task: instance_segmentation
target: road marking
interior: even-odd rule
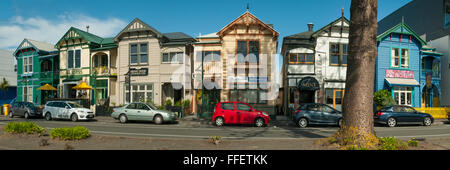
[[[161,137],[168,137],[187,138],[197,138],[208,139],[212,136],[203,136],[185,135],[171,135],[157,134],[153,134],[135,133],[115,132],[97,131],[90,131],[93,133],[104,134],[121,135],[142,136]],[[288,140],[297,139],[313,139],[311,138],[307,138],[301,137],[303,138],[288,137],[284,138],[270,137],[221,137],[224,139],[286,139],[284,140],[290,139]]]

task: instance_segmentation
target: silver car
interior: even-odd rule
[[[144,103],[131,103],[123,107],[113,109],[113,113],[111,115],[114,119],[118,119],[121,123],[126,123],[129,121],[150,121],[155,123],[156,124],[161,124],[165,122],[175,122],[177,118],[175,113],[171,112],[172,111],[159,110],[155,107],[151,105]]]
[[[69,119],[75,122],[79,120],[90,120],[94,118],[94,114],[92,110],[83,107],[77,103],[73,102],[61,101],[49,101],[51,102],[47,102],[43,110],[43,116],[44,116],[46,120],[59,119]]]

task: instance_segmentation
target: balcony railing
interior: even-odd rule
[[[92,72],[97,72],[95,73],[99,76],[117,76],[117,68],[112,67],[110,68],[104,66],[100,66],[102,67],[93,68]]]
[[[429,69],[423,69],[422,73],[423,71],[423,76],[426,77],[427,73],[431,73],[433,78],[439,78],[440,76],[440,72],[437,72],[433,70]]]
[[[48,71],[46,72],[40,72],[40,78],[43,79],[53,79],[55,74],[56,74],[56,73],[52,71]]]

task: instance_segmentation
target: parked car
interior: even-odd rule
[[[270,119],[269,114],[263,111],[259,111],[255,109],[246,103],[240,102],[221,102],[216,104],[213,115],[212,119],[213,123],[217,126],[222,126],[226,124],[253,124],[258,127],[261,127],[265,125],[269,124]]]
[[[11,109],[9,115],[10,118],[12,118],[15,116],[22,116],[26,119],[28,119],[32,117],[41,117],[42,113],[39,108],[32,103],[30,102],[13,102],[11,105]]]
[[[374,116],[374,122],[380,124],[385,124],[390,127],[394,127],[398,125],[399,124],[422,124],[425,126],[429,126],[434,122],[434,118],[430,114],[418,112],[413,108],[409,106],[404,106],[397,105],[393,106],[385,107],[376,112]]]
[[[318,125],[334,125],[341,126],[343,121],[341,112],[329,106],[324,104],[314,103],[310,103],[306,104],[302,104],[295,112],[293,120],[300,128],[304,128],[308,126],[313,124]]]
[[[167,122],[175,122],[177,118],[176,114],[170,111],[163,110],[159,110],[154,106],[149,104],[143,103],[135,102],[119,108],[115,108],[113,109],[113,113],[111,115],[114,119],[118,119],[121,123],[126,123],[129,121],[150,121],[155,123],[156,124],[161,124]]]
[[[59,119],[69,119],[75,122],[79,120],[91,120],[94,118],[94,114],[92,110],[83,107],[79,104],[74,102],[64,101],[51,101],[47,102],[43,110],[43,116],[44,116],[46,120]]]

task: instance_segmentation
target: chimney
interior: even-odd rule
[[[89,33],[89,25],[87,25],[86,28],[87,31],[85,31]]]
[[[308,28],[308,31],[312,32],[313,30],[314,24],[313,23],[309,23],[307,24]]]

